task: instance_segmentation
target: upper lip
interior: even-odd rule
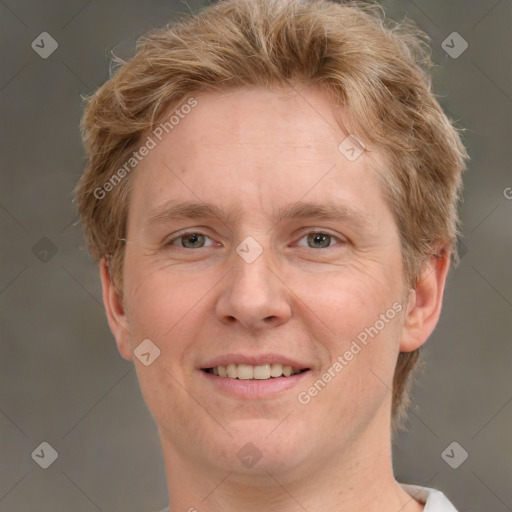
[[[226,366],[230,364],[245,364],[254,366],[277,363],[279,364],[292,366],[294,369],[299,370],[309,369],[311,366],[283,355],[271,353],[267,354],[254,355],[240,354],[227,354],[220,356],[214,358],[201,365],[201,369],[213,368],[219,366]]]

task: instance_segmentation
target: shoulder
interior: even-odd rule
[[[458,512],[453,505],[442,492],[433,489],[412,485],[399,484],[405,491],[416,499],[424,503],[425,505],[424,512]]]

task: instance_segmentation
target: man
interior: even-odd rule
[[[355,2],[228,0],[140,39],[137,54],[90,98],[82,124],[88,164],[75,193],[92,255],[99,261],[106,313],[121,356],[134,362],[146,404],[157,423],[165,461],[171,511],[322,511],[439,512],[456,510],[440,492],[397,483],[392,472],[390,435],[407,406],[409,378],[421,347],[436,326],[458,229],[457,208],[466,153],[457,132],[432,96],[428,74],[430,62],[419,34],[411,25],[389,26],[378,7]]]

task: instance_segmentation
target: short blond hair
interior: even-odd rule
[[[459,231],[458,205],[462,187],[461,177],[468,156],[460,138],[460,132],[443,112],[432,91],[430,73],[432,66],[426,35],[407,20],[397,23],[385,18],[382,8],[375,4],[319,0],[225,0],[161,29],[151,31],[139,39],[135,56],[126,62],[117,59],[118,68],[111,78],[89,98],[82,121],[83,141],[88,159],[86,168],[76,188],[76,198],[90,252],[96,260],[108,257],[113,281],[122,289],[122,268],[130,183],[129,175],[99,199],[97,192],[121,167],[140,145],[143,136],[166,116],[168,112],[202,91],[241,87],[266,88],[296,85],[316,86],[328,92],[355,124],[357,137],[385,153],[387,162],[383,177],[383,191],[397,223],[400,236],[405,280],[412,287],[416,286],[423,266],[439,245],[457,263],[456,242]],[[399,355],[393,382],[393,419],[402,416],[407,403],[410,374],[419,357],[419,350]]]

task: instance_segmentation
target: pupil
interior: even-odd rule
[[[329,245],[329,243],[330,235],[323,234],[321,233],[316,233],[318,234],[310,235],[311,241],[318,246],[323,247],[325,247]]]
[[[196,246],[199,241],[199,235],[195,233],[189,235],[188,236],[185,240],[186,244],[187,245],[191,245]]]

